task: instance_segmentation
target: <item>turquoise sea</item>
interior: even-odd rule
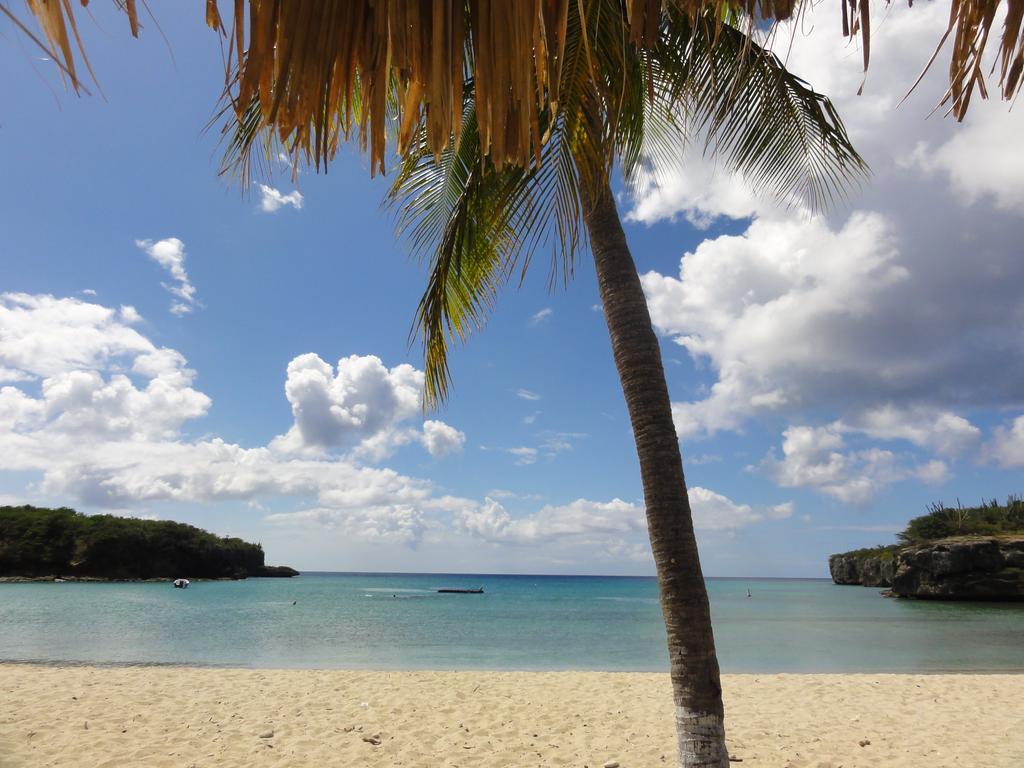
[[[185,591],[160,583],[63,583],[0,584],[0,661],[20,661],[326,668],[563,670],[667,670],[664,636],[654,579],[607,577],[307,573],[295,579],[195,582]],[[883,672],[1024,671],[1024,605],[941,603],[885,599],[874,589],[835,586],[828,580],[712,579],[708,583],[719,656],[725,672]],[[437,594],[437,587],[484,587],[483,595]]]

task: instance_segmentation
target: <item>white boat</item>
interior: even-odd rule
[[[180,578],[173,581],[173,585],[175,588],[179,588],[183,589],[189,587],[190,583],[191,582],[187,579]]]

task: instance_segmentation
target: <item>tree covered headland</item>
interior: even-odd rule
[[[0,506],[0,576],[80,576],[119,579],[176,578],[244,578],[248,576],[289,576],[298,573],[290,568],[265,566],[262,546],[231,537],[220,537],[194,526],[170,521],[158,521],[103,515],[87,516],[68,508],[51,509],[26,506]]]

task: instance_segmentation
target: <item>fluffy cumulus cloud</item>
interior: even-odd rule
[[[456,512],[456,521],[463,530],[487,542],[526,545],[599,535],[627,536],[634,533],[647,531],[644,506],[616,499],[606,503],[580,499],[564,505],[544,505],[538,512],[514,518],[498,500],[488,497],[483,503],[465,506]],[[792,513],[792,504],[786,503],[770,507],[756,507],[737,503],[725,496],[701,487],[692,487],[689,492],[695,528],[699,530],[734,530],[767,520],[788,518]]]
[[[0,369],[9,372],[0,391],[0,464],[8,471],[38,474],[33,493],[39,500],[129,511],[160,502],[201,503],[244,502],[276,526],[416,547],[433,533],[440,539],[454,534],[499,544],[575,541],[607,558],[646,559],[643,513],[638,505],[615,499],[609,502],[582,500],[514,515],[492,499],[478,500],[449,495],[429,481],[370,464],[399,445],[416,444],[437,459],[463,450],[466,435],[440,420],[417,421],[424,374],[406,364],[389,368],[375,356],[349,356],[333,367],[315,355],[301,355],[289,364],[285,394],[293,409],[293,428],[266,446],[244,447],[217,437],[189,438],[185,427],[208,412],[212,401],[194,386],[196,377],[179,351],[159,347],[132,327],[138,315],[75,299],[6,293],[0,297]],[[693,489],[694,509],[700,527],[731,529],[781,515],[784,509],[758,510],[702,489]],[[558,441],[579,436],[553,435],[548,450]],[[268,511],[284,502],[296,511]]]
[[[161,284],[176,298],[171,305],[170,311],[175,315],[191,313],[197,304],[196,287],[192,284],[185,268],[186,253],[184,244],[179,238],[171,237],[157,241],[147,240],[137,240],[136,245],[141,249],[154,261],[167,271],[173,282]]]
[[[294,424],[290,430],[271,444],[275,449],[285,452],[321,453],[332,450],[349,451],[351,457],[363,460],[382,460],[403,445],[418,441],[436,459],[462,450],[466,435],[442,421],[427,419],[419,430],[407,423],[420,417],[424,374],[410,365],[402,364],[389,369],[377,356],[354,355],[341,359],[335,368],[315,354],[310,353],[294,358],[288,366],[285,393],[292,409]]]
[[[449,454],[461,452],[464,446],[466,437],[464,433],[441,421],[435,420],[426,420],[423,425],[421,441],[430,455],[436,458],[440,458]]]
[[[17,293],[3,293],[0,297],[0,366],[16,379],[50,376],[77,369],[92,370],[108,367],[119,360],[153,352],[157,348],[131,326],[139,318],[134,309],[127,313],[76,299]]]
[[[862,432],[871,437],[883,440],[903,440],[945,456],[955,457],[977,446],[982,438],[981,430],[963,417],[951,412],[930,408],[899,409],[891,405],[884,405],[856,413],[854,424],[844,427],[845,431]]]
[[[937,175],[947,177],[955,193],[968,205],[991,203],[1000,209],[1017,213],[1024,204],[1024,153],[1013,149],[1024,131],[1024,120],[1018,110],[988,110],[984,119],[975,119],[944,142],[940,140],[933,144],[922,140],[910,154],[908,164]]]
[[[173,436],[185,421],[203,416],[211,405],[208,397],[192,387],[194,376],[183,357],[172,349],[158,348],[129,325],[139,319],[136,312],[117,311],[78,300],[5,293],[0,299],[0,365],[18,373],[16,380],[38,382],[38,397],[11,385],[0,390],[0,424],[56,439],[73,438],[86,443],[100,439],[150,439]]]
[[[736,530],[759,522],[789,518],[792,514],[794,507],[791,501],[769,506],[754,506],[738,503],[725,496],[699,486],[689,489],[689,496],[696,530]]]
[[[1019,468],[1024,467],[1024,416],[1018,416],[1010,425],[997,428],[989,450],[991,457],[1003,467],[1012,468]]]
[[[296,437],[305,447],[335,447],[359,441],[417,413],[424,375],[406,363],[389,370],[378,357],[353,355],[339,360],[336,370],[317,355],[310,353],[295,358],[288,366],[285,391],[294,416]]]
[[[703,228],[720,218],[750,219],[741,234],[713,236],[682,256],[678,273],[648,272],[642,279],[657,329],[683,347],[712,378],[698,398],[673,403],[678,433],[687,439],[741,428],[754,418],[807,424],[809,416],[820,419],[820,452],[804,455],[798,426],[783,435],[782,456],[767,461],[780,484],[812,486],[838,498],[857,501],[900,475],[935,481],[946,476],[948,458],[982,453],[983,436],[967,413],[1024,407],[1024,338],[1017,331],[1024,319],[1024,263],[1018,257],[1024,182],[1023,160],[1007,148],[1024,130],[1024,114],[997,102],[976,101],[963,125],[928,114],[944,90],[942,57],[908,101],[897,109],[949,18],[944,8],[893,6],[873,32],[872,66],[862,96],[855,95],[863,76],[856,50],[837,40],[815,16],[830,9],[813,10],[793,43],[785,32],[775,40],[793,70],[834,99],[856,145],[872,166],[873,178],[829,215],[814,215],[799,205],[786,207],[759,196],[699,154],[687,158],[681,170],[666,169],[645,179],[629,217],[643,224],[680,216]],[[854,435],[878,442],[878,452],[829,450],[825,443]],[[916,470],[889,450],[904,450],[893,442],[936,456]],[[1013,428],[999,433],[1004,445]],[[993,446],[991,457],[1006,453]]]
[[[848,450],[840,426],[833,424],[822,427],[792,426],[783,433],[782,456],[770,455],[761,462],[760,468],[783,487],[808,487],[847,503],[860,505],[868,502],[883,488],[897,481],[912,478],[933,484],[943,483],[947,477],[947,465],[939,460],[931,460],[914,467],[892,451],[876,447],[870,447],[859,450]]]
[[[294,190],[286,194],[271,186],[263,184],[259,184],[260,194],[260,208],[263,212],[272,213],[276,212],[283,207],[290,206],[298,211],[303,207],[304,201],[304,197],[298,190]]]

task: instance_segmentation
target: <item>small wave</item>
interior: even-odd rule
[[[387,593],[391,594],[398,593],[429,593],[433,590],[411,588],[364,588],[365,592],[380,593]]]

